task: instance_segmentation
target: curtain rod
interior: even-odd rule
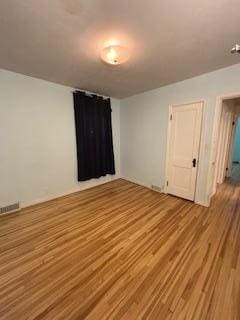
[[[100,97],[104,99],[110,99],[110,97],[108,96],[104,96],[94,93],[89,92],[76,89],[76,90],[71,93],[80,93],[85,95],[91,97],[95,96]]]

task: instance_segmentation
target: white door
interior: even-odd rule
[[[167,185],[167,193],[175,195],[190,200],[194,200],[197,174],[201,128],[203,103],[195,103],[186,105],[172,107],[170,126],[170,134],[168,150],[169,150],[168,156],[167,171],[168,180]]]

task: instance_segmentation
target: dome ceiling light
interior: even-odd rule
[[[101,57],[103,61],[109,64],[114,65],[118,65],[123,63],[127,61],[128,60],[130,55],[128,50],[127,49],[127,48],[117,45],[110,45],[112,46],[105,47],[101,52]]]

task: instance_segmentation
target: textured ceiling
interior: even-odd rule
[[[55,82],[119,98],[128,96],[227,66],[240,63],[240,55],[231,55],[229,52],[232,46],[240,42],[239,22],[240,18],[240,0],[145,0],[50,0],[43,0],[39,1],[31,0],[9,0],[0,2],[0,68],[6,69]],[[99,50],[110,40],[117,40],[119,44],[127,46],[131,52],[131,58],[127,63],[119,66],[108,66],[99,60]]]

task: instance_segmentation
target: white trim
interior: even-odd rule
[[[165,177],[163,190],[165,194],[168,194],[168,188],[167,184],[168,178],[168,169],[169,171],[168,164],[169,154],[170,150],[169,146],[170,144],[170,140],[171,126],[172,120],[170,118],[172,114],[172,111],[173,105],[170,105],[168,109],[168,122],[167,139],[167,147],[166,151],[165,166]]]
[[[150,189],[152,191],[159,193],[165,193],[162,187],[156,186],[156,187],[160,189],[156,190],[154,187],[154,186],[149,184],[149,185],[145,183],[141,182],[140,181],[136,179],[123,176],[123,177],[120,178],[122,179],[144,187]]]
[[[133,183],[144,187],[149,189],[153,191],[156,191],[152,189],[150,185],[148,185],[145,183],[143,183],[135,179],[127,177],[121,177],[121,179],[128,181]],[[210,205],[210,203],[208,202],[195,201],[194,203],[198,205],[200,205],[205,207],[209,207]],[[164,190],[161,192],[159,193],[165,193],[166,195],[166,193]],[[185,200],[184,198],[183,200]]]
[[[165,171],[164,188],[164,193],[167,194],[168,194],[168,170],[169,172],[168,163],[170,149],[169,144],[170,146],[170,140],[171,126],[172,120],[171,120],[173,104],[168,107],[168,122],[167,139],[167,145],[165,161]]]
[[[22,208],[23,209],[32,206],[36,205],[53,200],[79,192],[85,190],[93,188],[107,183],[111,182],[115,180],[122,179],[136,184],[149,189],[152,191],[154,191],[151,186],[136,179],[123,176],[120,176],[116,177],[111,180],[105,181],[101,183],[91,186],[83,188],[83,187],[76,188],[69,191],[67,192],[57,194],[59,195],[50,196],[52,197],[47,197],[32,201],[28,202],[25,202],[21,203],[21,206],[19,210],[15,211],[16,212],[20,212]],[[209,203],[199,202],[195,202],[196,204],[207,207],[209,206]],[[165,193],[163,192],[165,191],[161,192],[159,193]]]
[[[216,144],[216,153],[214,158],[214,141],[218,134],[220,127],[221,116],[222,108],[222,101],[220,97],[217,97],[215,110],[213,128],[211,141],[210,154],[210,158],[208,171],[207,182],[207,192],[210,203],[212,197],[215,193],[216,189],[216,185],[213,189],[213,180],[215,180],[216,169],[217,167],[216,159],[215,159],[217,156],[219,139],[217,139],[218,141]],[[214,172],[211,172],[212,168],[213,165],[214,167]]]
[[[147,188],[152,190],[151,185],[149,185],[145,183],[139,181],[139,180],[133,178],[125,177],[127,176],[122,176],[121,179],[134,183]]]
[[[209,207],[210,206],[210,202],[209,202],[195,201],[195,204],[206,207]]]
[[[200,205],[209,206],[209,203],[202,202],[205,204],[201,204],[202,203],[197,200],[196,199],[196,191],[198,184],[200,180],[199,178],[200,174],[199,166],[201,162],[204,151],[203,134],[203,125],[204,115],[206,111],[206,105],[207,107],[206,99],[203,98],[201,99],[188,102],[184,102],[179,104],[173,104],[169,106],[168,111],[169,109],[168,118],[168,123],[167,142],[167,146],[165,162],[165,172],[164,189],[163,187],[164,193],[168,194],[168,192],[167,183],[169,174],[168,171],[169,170],[168,166],[168,162],[170,149],[169,147],[170,143],[171,123],[170,116],[171,116],[173,107],[183,106],[188,105],[200,103],[202,103],[202,115],[201,128],[200,139],[199,148],[198,167],[196,181],[196,186],[195,190],[194,203],[200,204]]]
[[[29,207],[35,205],[39,204],[53,200],[66,196],[70,195],[74,193],[89,189],[93,188],[97,186],[105,184],[121,178],[120,176],[117,176],[113,178],[108,180],[99,182],[90,186],[84,186],[86,187],[81,186],[74,188],[66,192],[56,194],[52,196],[42,197],[42,198],[31,201],[21,202],[21,209]]]
[[[221,141],[220,145],[221,147],[221,151],[218,161],[219,159],[218,166],[218,183],[222,184],[224,181],[226,177],[227,158],[229,149],[229,143],[232,127],[233,116],[232,111],[228,110],[226,110],[223,115],[222,119],[223,125],[223,130],[224,134]]]
[[[238,98],[240,97],[240,92],[235,92],[231,93],[224,94],[217,96],[216,101],[214,118],[213,123],[213,127],[211,143],[210,150],[210,158],[208,170],[207,183],[207,190],[209,201],[210,204],[211,199],[215,193],[216,188],[213,184],[214,175],[216,174],[215,172],[217,169],[216,163],[215,162],[214,172],[211,172],[212,171],[212,167],[215,161],[215,159],[213,159],[214,155],[214,143],[215,135],[218,136],[220,125],[222,109],[222,104],[223,100],[233,99]]]

